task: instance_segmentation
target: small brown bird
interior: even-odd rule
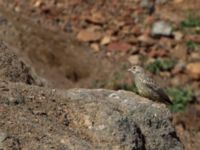
[[[162,102],[166,104],[172,104],[171,100],[170,99],[161,87],[152,79],[146,75],[144,69],[142,67],[138,66],[132,66],[128,71],[132,72],[134,76],[134,80],[137,88],[140,95],[148,98],[154,101],[157,101]]]

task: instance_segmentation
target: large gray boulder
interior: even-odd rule
[[[0,101],[1,105],[0,126],[0,131],[7,134],[8,136],[3,142],[5,149],[16,146],[21,148],[30,149],[49,149],[53,147],[56,149],[109,149],[144,150],[142,149],[151,150],[179,150],[183,149],[170,120],[170,113],[164,105],[156,104],[131,92],[121,91],[116,91],[100,89],[93,90],[85,89],[62,90],[47,89],[35,86],[31,86],[21,83],[13,83],[0,81],[1,95]]]
[[[92,150],[98,149],[107,150],[111,149],[116,150],[182,150],[183,146],[179,140],[170,119],[171,115],[168,109],[164,105],[155,103],[149,100],[139,96],[132,92],[107,90],[103,89],[73,89],[69,90],[49,89],[45,87],[38,86],[40,82],[40,78],[29,70],[25,63],[20,62],[17,56],[4,45],[0,45],[0,55],[2,56],[0,64],[0,122],[0,149],[36,149],[47,150],[51,149]],[[27,80],[31,76],[31,83]]]

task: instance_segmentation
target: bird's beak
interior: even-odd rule
[[[130,72],[131,72],[131,68],[127,70],[129,71]]]

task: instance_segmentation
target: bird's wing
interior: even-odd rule
[[[162,88],[157,84],[156,83],[153,79],[147,77],[146,80],[143,81],[145,85],[158,94],[159,94],[159,95],[163,101],[169,104],[172,104],[171,100],[169,98]]]

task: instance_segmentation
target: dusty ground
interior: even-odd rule
[[[196,0],[172,0],[166,3],[156,5],[154,14],[151,14],[148,9],[139,7],[138,1],[134,0],[116,1],[117,0],[107,1],[101,0],[97,1],[87,0],[52,0],[46,1],[40,0],[22,1],[0,0],[2,16],[6,16],[13,23],[9,23],[2,18],[0,21],[1,25],[1,35],[6,42],[11,46],[15,48],[19,55],[25,59],[35,68],[36,72],[48,82],[49,86],[62,88],[83,87],[95,88],[99,87],[117,89],[123,87],[124,83],[130,84],[131,80],[128,74],[124,72],[130,65],[127,59],[134,55],[142,56],[142,60],[138,62],[143,66],[147,62],[158,57],[169,58],[174,58],[179,61],[183,61],[187,67],[188,63],[199,62],[200,54],[199,47],[194,51],[189,50],[186,46],[187,41],[195,41],[198,45],[200,42],[200,34],[195,34],[191,31],[182,31],[179,26],[180,22],[186,18],[191,13],[199,18],[200,3]],[[181,70],[172,69],[172,70],[161,73],[157,80],[165,78],[166,82],[162,86],[189,86],[196,91],[196,100],[188,106],[187,111],[174,114],[174,122],[180,137],[187,150],[197,150],[200,145],[199,139],[200,137],[200,95],[200,84],[199,79],[187,70]],[[151,25],[158,19],[169,21],[172,25],[174,30],[182,33],[183,37],[179,40],[169,37],[153,38],[149,36]]]

